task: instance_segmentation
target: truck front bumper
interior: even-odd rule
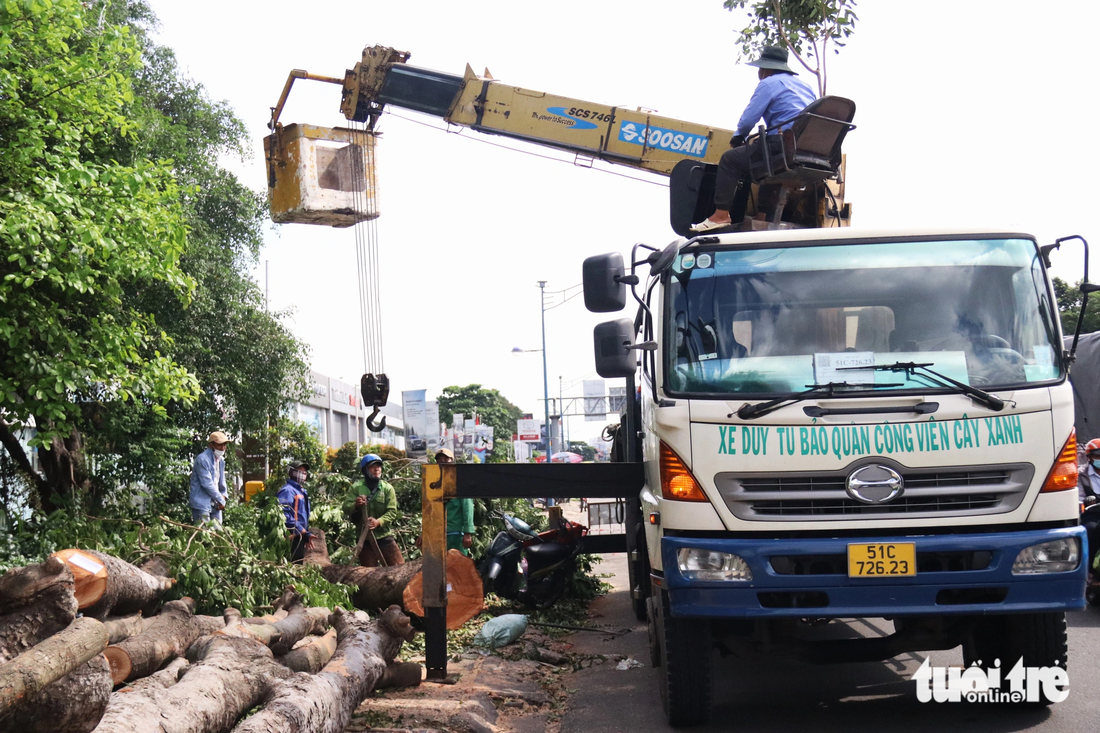
[[[673,617],[730,618],[809,617],[822,618],[885,617],[925,615],[1048,612],[1083,608],[1087,573],[1085,532],[1082,526],[1021,532],[860,538],[784,539],[725,539],[662,537],[663,578],[656,579],[668,592]],[[919,569],[914,577],[849,578],[844,559],[849,543],[915,542]],[[678,568],[677,553],[681,548],[695,548],[734,554],[743,558],[752,570],[752,581],[701,581],[685,577]],[[1081,556],[1076,570],[1051,574],[1012,575],[1011,568],[1021,549],[1064,537],[1077,537]],[[793,574],[790,569],[798,564],[814,574]],[[958,562],[959,558],[980,558],[979,562]],[[936,570],[922,571],[919,567],[932,565]]]

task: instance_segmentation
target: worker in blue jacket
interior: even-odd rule
[[[290,532],[292,555],[292,562],[302,562],[305,550],[313,548],[313,537],[309,531],[310,500],[304,485],[308,477],[309,466],[302,461],[291,461],[288,467],[288,478],[286,484],[277,492],[277,498],[283,509],[286,519],[286,525]]]
[[[750,170],[750,160],[763,156],[763,145],[767,144],[771,155],[783,154],[779,131],[789,125],[816,97],[814,89],[798,78],[796,72],[787,65],[788,53],[786,47],[766,46],[762,50],[759,58],[746,64],[758,68],[758,84],[738,123],[736,134],[730,141],[731,149],[723,153],[719,162],[714,195],[715,213],[690,229],[695,234],[741,223],[749,198],[749,183],[746,177]],[[766,140],[758,140],[747,145],[745,140],[761,117],[769,130]]]
[[[221,522],[223,510],[227,501],[228,495],[225,472],[225,452],[229,439],[223,431],[214,431],[208,437],[208,448],[195,457],[190,480],[189,503],[192,513],[193,524],[200,524],[206,521]]]

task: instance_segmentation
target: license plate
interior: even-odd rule
[[[848,577],[895,577],[916,575],[916,558],[915,543],[869,543],[869,544],[848,544]]]

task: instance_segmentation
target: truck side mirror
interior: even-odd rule
[[[623,258],[620,253],[610,253],[586,258],[582,267],[584,300],[586,308],[591,312],[599,313],[620,311],[626,306],[626,286],[622,280],[625,274]]]
[[[634,353],[634,322],[629,319],[619,319],[598,324],[594,330],[594,346],[596,371],[603,378],[625,378],[633,375],[636,370],[637,357]]]

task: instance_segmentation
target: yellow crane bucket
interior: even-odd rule
[[[376,177],[374,173],[376,136],[374,132],[339,128],[328,128],[302,124],[292,124],[278,129],[264,139],[265,157],[267,162],[269,200],[272,220],[277,223],[302,223],[344,227],[378,217]]]

